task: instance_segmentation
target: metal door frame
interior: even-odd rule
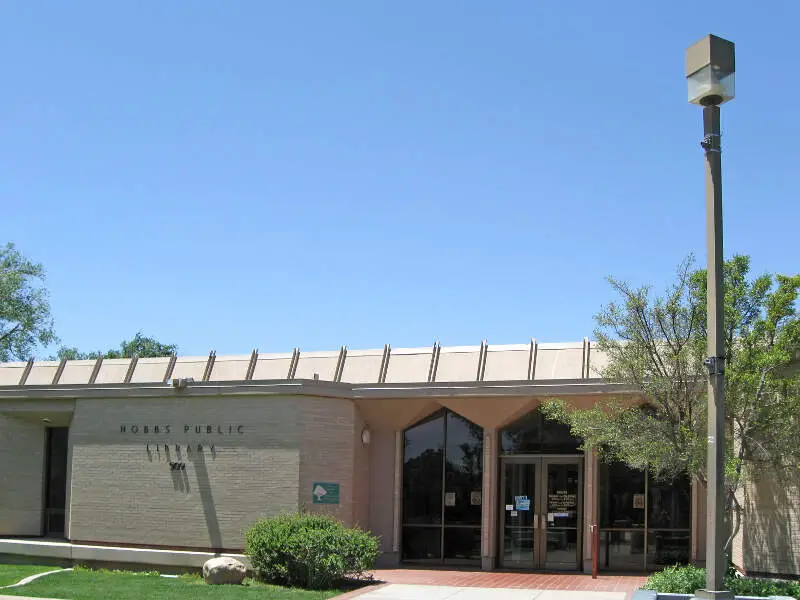
[[[498,538],[498,561],[501,567],[531,570],[545,570],[547,545],[547,468],[551,464],[569,464],[578,466],[577,515],[577,541],[575,571],[582,571],[583,517],[583,494],[584,455],[536,454],[538,455],[509,455],[500,457],[500,471],[498,497],[499,517]],[[535,498],[531,498],[531,507],[533,514],[533,564],[528,568],[517,565],[507,567],[503,562],[505,547],[505,534],[506,512],[505,508],[506,464],[534,464],[536,469],[535,478]]]

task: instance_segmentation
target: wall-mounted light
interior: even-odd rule
[[[369,445],[371,438],[371,434],[370,430],[366,427],[364,427],[361,433],[361,440],[364,445]]]
[[[191,383],[195,383],[194,378],[191,377],[187,378],[172,378],[172,387],[178,389],[184,389]]]
[[[45,424],[49,424],[52,423],[51,419],[49,418],[45,417],[41,419]]]

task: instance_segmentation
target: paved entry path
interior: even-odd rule
[[[358,600],[626,600],[627,594],[621,591],[616,592],[566,590],[547,590],[468,587],[435,586],[400,584],[388,584],[370,590],[358,596]]]
[[[590,575],[534,573],[469,571],[429,569],[397,569],[374,571],[375,581],[382,585],[372,586],[347,594],[345,598],[358,596],[358,600],[493,600],[497,599],[520,600],[625,600],[647,580],[644,576],[601,575],[595,580]]]

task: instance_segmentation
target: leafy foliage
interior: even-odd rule
[[[706,271],[692,269],[691,259],[680,265],[675,283],[663,294],[654,296],[649,286],[637,287],[612,279],[608,281],[621,300],[609,304],[596,316],[598,348],[608,356],[608,365],[599,372],[606,380],[621,384],[629,393],[586,410],[576,410],[563,400],[547,402],[542,410],[551,418],[569,424],[573,432],[607,459],[619,460],[635,468],[647,468],[657,477],[669,478],[683,472],[705,481],[707,444],[706,425],[707,372],[703,363],[706,353]],[[762,275],[750,280],[750,258],[737,255],[724,264],[724,297],[726,352],[726,498],[737,519],[734,532],[740,522],[741,508],[736,497],[744,470],[769,468],[779,476],[796,475],[800,459],[800,437],[795,434],[800,411],[800,378],[795,364],[800,355],[800,321],[795,304],[800,288],[800,276]]]
[[[643,588],[663,593],[692,594],[697,590],[705,588],[706,580],[706,569],[690,566],[673,566],[665,569],[650,576]],[[800,583],[768,579],[748,578],[739,578],[729,573],[724,579],[724,587],[738,596],[789,596],[800,599]]]
[[[357,528],[348,528],[332,517],[308,514],[280,515],[282,516],[260,520],[246,532],[246,552],[253,566],[262,578],[273,583],[312,589],[328,589],[346,577],[362,577],[371,569],[378,554],[378,539]]]
[[[163,344],[154,338],[144,336],[140,330],[131,340],[122,340],[119,350],[111,349],[105,352],[96,352],[84,353],[73,347],[61,347],[54,358],[58,360],[79,360],[103,358],[131,358],[136,357],[140,358],[170,356],[177,352],[178,346],[173,344]]]
[[[643,587],[643,589],[653,590],[664,593],[693,594],[696,590],[705,588],[706,582],[706,569],[694,566],[669,566],[662,570],[651,575]]]
[[[53,327],[47,290],[41,285],[44,280],[44,271],[42,265],[29,260],[17,250],[14,244],[10,243],[0,248],[0,362],[16,359],[25,360],[29,358],[34,348],[38,345],[45,346],[57,340]]]

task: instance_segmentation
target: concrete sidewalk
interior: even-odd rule
[[[357,595],[358,600],[514,600],[625,600],[627,592],[619,591],[552,590],[497,588],[438,586],[401,584],[389,584],[375,588],[366,588],[364,592]]]

